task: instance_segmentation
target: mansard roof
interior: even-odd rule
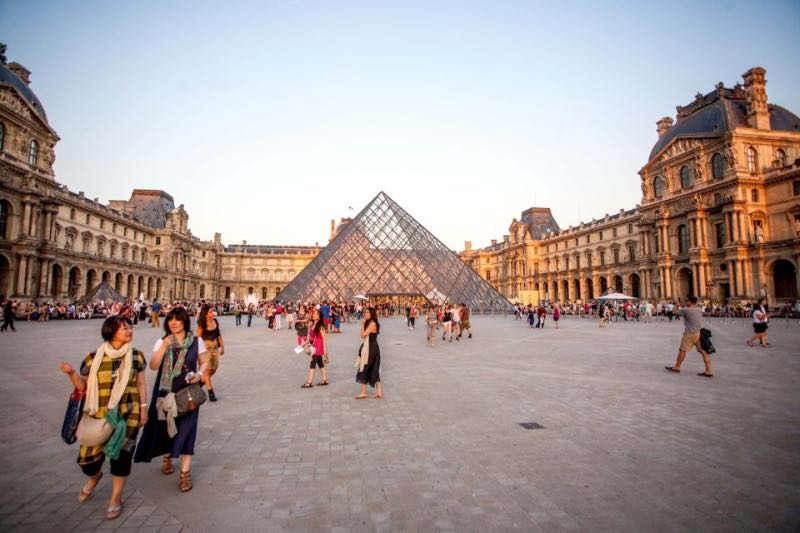
[[[739,127],[748,127],[746,116],[747,111],[744,90],[738,85],[732,89],[718,85],[717,89],[705,95],[698,94],[693,102],[685,106],[677,106],[677,122],[660,138],[651,151],[648,160],[651,161],[674,140],[680,138],[718,137]],[[769,104],[770,120],[770,128],[774,131],[785,131],[800,132],[800,117],[778,105]]]

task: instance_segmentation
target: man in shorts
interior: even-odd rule
[[[701,308],[697,307],[697,298],[694,296],[689,296],[686,306],[682,307],[678,310],[678,315],[684,317],[684,333],[680,345],[676,362],[673,366],[665,366],[666,370],[673,373],[678,373],[683,362],[687,351],[689,351],[694,346],[703,359],[705,367],[705,371],[697,375],[709,378],[713,376],[710,356],[702,350],[700,339],[700,329],[703,327],[701,323],[703,316]]]
[[[461,307],[461,321],[460,326],[461,330],[459,334],[459,338],[464,332],[470,333],[468,338],[472,339],[472,332],[470,320],[470,311],[466,304],[462,302]]]

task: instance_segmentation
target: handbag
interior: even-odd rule
[[[305,349],[303,345],[297,345],[293,350],[295,354],[301,354],[305,352]]]
[[[77,440],[76,433],[77,427],[81,418],[85,394],[85,390],[74,389],[69,398],[67,407],[61,431],[61,436],[66,444],[72,444]]]
[[[99,419],[88,415],[81,417],[76,430],[76,435],[78,440],[82,446],[93,447],[105,444],[111,436],[114,428],[104,417]]]
[[[200,383],[194,383],[187,386],[175,393],[175,398],[177,409],[177,416],[183,416],[195,410],[207,400],[207,396]]]

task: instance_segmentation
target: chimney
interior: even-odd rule
[[[497,243],[497,240],[496,239],[492,239],[491,241],[491,245],[492,247],[496,247]]]
[[[472,248],[472,242],[470,241],[465,241],[464,244],[466,253],[467,252],[471,252]]]
[[[668,130],[672,127],[674,122],[671,117],[663,117],[657,121],[657,130],[659,139],[663,137]]]
[[[332,241],[335,235],[335,221],[333,218],[330,222],[330,235],[329,242]]]
[[[10,70],[27,85],[30,85],[30,76],[31,72],[26,68],[22,65],[16,62],[12,62],[7,64],[8,69]]]
[[[747,109],[746,119],[749,127],[759,129],[770,130],[770,120],[767,102],[767,96],[765,88],[766,84],[765,76],[766,70],[761,67],[754,67],[743,74],[746,105]]]

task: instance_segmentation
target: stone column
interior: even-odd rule
[[[39,296],[46,296],[49,294],[50,274],[50,269],[49,265],[52,260],[46,259],[40,259],[40,268],[39,285],[38,292]]]
[[[21,221],[20,234],[23,237],[29,235],[30,221],[31,206],[29,202],[25,201],[23,203],[23,213]]]
[[[693,291],[694,296],[699,296],[701,291],[700,284],[699,267],[697,263],[692,263],[690,267],[692,273],[694,290]]]
[[[706,269],[704,263],[699,263],[697,271],[698,273],[698,284],[697,288],[698,296],[706,298],[708,297],[706,285],[707,281],[706,274]]]
[[[28,256],[24,254],[19,254],[18,262],[19,266],[17,272],[18,274],[16,291],[17,295],[21,296],[26,295],[25,288],[26,283],[25,280],[27,275],[28,269],[27,270],[28,264]]]

